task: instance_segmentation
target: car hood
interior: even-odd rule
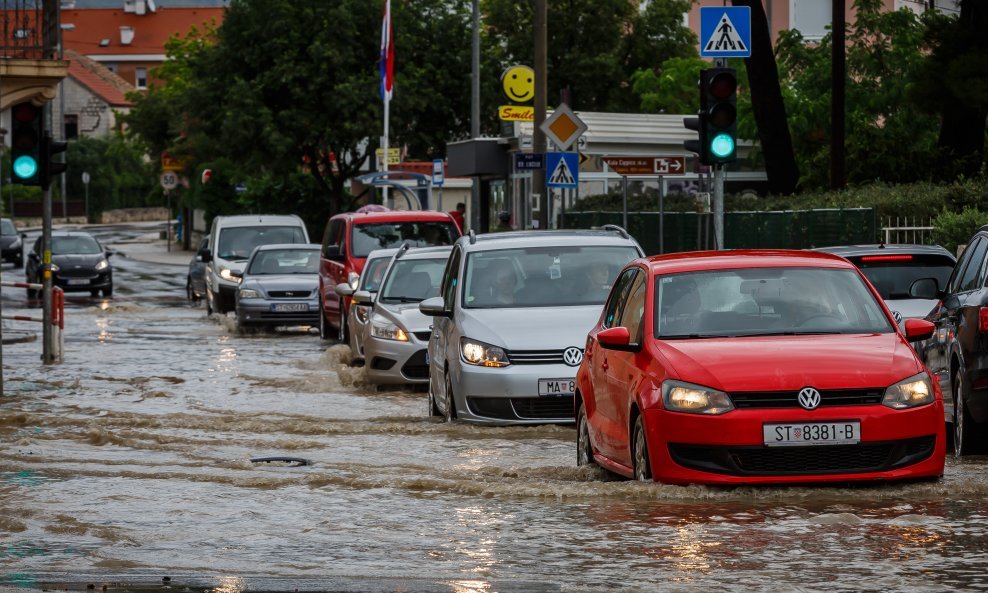
[[[599,318],[603,305],[583,306],[476,309],[462,309],[461,335],[512,350],[556,350],[574,346],[582,349],[586,343],[587,335]]]
[[[788,391],[810,386],[820,389],[853,388],[870,388],[887,386],[923,371],[911,347],[896,333],[880,334],[785,336],[734,338],[718,338],[658,341],[657,346],[673,368],[672,377],[726,391]]]
[[[895,300],[886,300],[885,302],[890,311],[897,311],[901,315],[903,319],[916,318],[923,319],[936,307],[938,301],[929,299],[897,299]]]
[[[383,317],[397,324],[405,330],[412,333],[428,331],[433,323],[433,319],[421,313],[418,307],[418,303],[379,303],[375,304],[374,311],[375,315]]]
[[[51,260],[60,267],[80,266],[87,267],[92,267],[106,258],[103,253],[96,254],[64,254],[52,255]]]
[[[315,291],[318,287],[318,274],[284,274],[280,275],[249,276],[245,278],[242,287],[246,288],[248,287],[252,288],[259,287],[267,292],[274,291]]]
[[[4,235],[0,237],[0,247],[5,248],[10,246],[21,238],[17,235]]]

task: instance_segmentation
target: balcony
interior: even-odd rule
[[[60,58],[60,0],[0,0],[0,110],[4,110],[13,104],[30,100],[39,105],[56,97],[57,84],[67,75],[68,63]]]

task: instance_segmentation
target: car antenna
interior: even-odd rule
[[[475,244],[476,242],[476,235],[475,230],[471,229],[468,231],[468,235],[470,244]]]

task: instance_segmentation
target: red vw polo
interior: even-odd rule
[[[727,251],[678,254],[635,260],[619,274],[599,321],[589,334],[583,362],[578,372],[575,410],[579,464],[594,463],[626,477],[675,484],[803,483],[898,480],[942,477],[946,449],[942,393],[908,342],[930,338],[935,327],[925,320],[909,319],[901,332],[876,291],[850,262],[830,254],[795,251]]]

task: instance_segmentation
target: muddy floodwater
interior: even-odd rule
[[[0,587],[63,588],[165,584],[174,591],[202,588],[228,593],[250,590],[417,591],[481,592],[494,591],[947,591],[988,590],[988,458],[948,459],[945,478],[940,482],[853,488],[716,488],[666,486],[617,480],[598,470],[577,467],[572,427],[494,428],[447,424],[428,417],[424,392],[374,389],[365,384],[361,369],[349,366],[349,350],[304,329],[239,335],[234,319],[212,316],[184,301],[185,268],[116,257],[114,299],[68,297],[64,363],[43,367],[40,341],[4,345],[0,414]],[[3,313],[37,314],[22,289],[2,289]],[[304,458],[308,465],[250,461],[258,457]],[[137,233],[105,229],[103,239],[127,241]],[[4,265],[3,278],[22,281],[23,274]]]

